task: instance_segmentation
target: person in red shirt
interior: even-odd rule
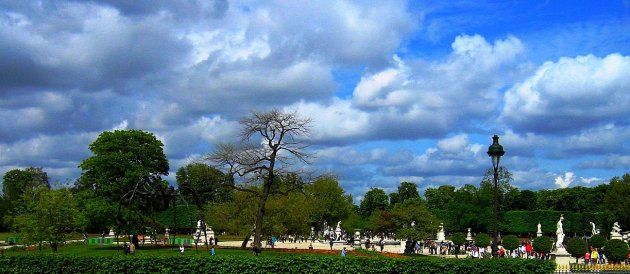
[[[532,246],[531,246],[530,242],[527,242],[525,247],[526,253],[529,256],[530,255],[532,250]]]
[[[591,255],[590,252],[587,251],[584,256],[584,263],[588,265],[590,262]]]

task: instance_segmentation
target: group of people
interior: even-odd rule
[[[584,261],[584,264],[589,264],[593,265],[594,264],[605,264],[606,259],[604,254],[600,252],[601,250],[597,248],[591,247],[590,250],[585,253],[583,257]]]

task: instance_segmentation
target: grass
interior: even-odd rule
[[[63,255],[90,256],[124,256],[123,245],[87,245],[83,243],[73,243],[67,245],[61,246],[55,254]],[[184,254],[180,254],[179,246],[165,246],[141,245],[133,256],[149,257],[154,256],[209,256],[209,250],[204,246],[194,247],[186,247]],[[44,245],[41,251],[36,247],[7,249],[3,251],[3,255],[16,256],[33,253],[46,254],[52,254],[53,252],[48,245]],[[251,250],[246,250],[238,248],[224,247],[218,246],[215,250],[217,256],[252,256]],[[260,256],[300,256],[304,255],[303,253],[293,252],[278,251],[266,249],[262,252]],[[328,254],[317,254],[323,256],[333,256]],[[336,253],[334,256],[339,256]]]

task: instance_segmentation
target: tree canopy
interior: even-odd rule
[[[153,210],[166,208],[163,197],[168,186],[166,182],[162,180],[161,176],[168,175],[169,165],[163,150],[163,143],[150,133],[138,130],[118,130],[111,132],[103,132],[89,147],[93,155],[82,162],[79,167],[83,170],[76,189],[93,191],[96,196],[104,198],[116,204],[118,208],[115,218],[117,231],[135,235],[143,230],[147,223],[145,219]],[[134,240],[135,245],[138,240]]]

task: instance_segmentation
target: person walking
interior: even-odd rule
[[[333,239],[331,236],[330,240],[329,245],[330,243],[330,250],[333,250],[333,246],[334,242],[333,243]]]
[[[341,255],[342,257],[346,257],[346,253],[347,253],[346,247],[343,247],[342,251],[341,249]]]

